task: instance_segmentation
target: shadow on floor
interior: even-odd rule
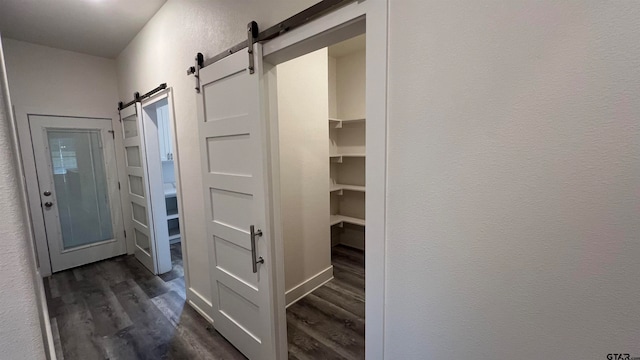
[[[64,360],[111,359],[246,359],[236,349],[214,330],[210,324],[190,307],[185,305],[185,286],[180,243],[171,245],[173,270],[157,277],[152,274],[132,256],[122,256],[53,274],[44,281],[57,357]]]

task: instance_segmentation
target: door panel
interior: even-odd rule
[[[121,219],[114,145],[110,119],[97,119],[31,115],[29,119],[38,177],[52,268],[54,272],[119,255],[124,254],[126,249]]]
[[[271,253],[265,193],[267,186],[266,166],[267,150],[265,118],[261,100],[262,90],[261,46],[256,43],[254,53],[256,57],[256,74],[249,74],[247,51],[241,51],[200,70],[202,88],[198,100],[199,139],[201,150],[207,232],[209,244],[212,288],[213,319],[215,328],[250,359],[273,359],[275,355],[271,274]],[[265,262],[258,264],[254,274],[250,233],[250,225],[262,230],[262,236],[255,237],[257,258],[261,257]]]
[[[120,111],[121,121],[123,128],[126,159],[128,184],[129,198],[131,210],[131,218],[126,220],[132,224],[133,230],[133,238],[135,246],[135,257],[148,269],[154,274],[158,274],[157,263],[155,255],[154,232],[154,220],[152,216],[147,167],[146,151],[145,147],[144,130],[140,115],[141,111],[139,102]]]

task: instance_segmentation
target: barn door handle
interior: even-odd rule
[[[264,263],[264,259],[261,257],[257,258],[256,245],[256,237],[260,237],[262,236],[262,232],[259,228],[256,232],[254,225],[250,226],[251,247],[252,259],[252,263],[253,273],[257,273],[258,269],[257,268],[257,264],[262,263],[260,264]]]

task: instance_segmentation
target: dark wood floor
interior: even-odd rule
[[[238,351],[212,328],[210,324],[189,306],[185,306],[185,290],[180,245],[171,245],[173,271],[156,277],[148,271],[132,256],[122,256],[54,274],[44,281],[57,355],[60,360],[92,359],[245,359]],[[290,359],[364,359],[364,252],[338,245],[332,249],[332,261],[334,268],[334,279],[288,308],[287,312]]]
[[[212,328],[210,324],[189,306],[185,306],[185,290],[180,243],[171,246],[173,268],[171,272],[158,276],[151,275],[133,256],[122,256],[54,274],[44,281],[58,359],[70,360],[121,359],[245,359],[238,351]]]
[[[287,313],[289,352],[289,358],[302,360],[311,359],[364,359],[364,341],[365,285],[364,252],[340,245],[332,248],[332,260],[334,275],[334,279],[289,307]]]

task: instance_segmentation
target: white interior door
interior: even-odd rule
[[[201,91],[198,97],[198,116],[200,149],[201,153],[208,240],[210,244],[210,264],[211,268],[213,317],[215,328],[245,355],[251,359],[276,359],[275,353],[273,307],[272,256],[266,196],[268,190],[266,123],[261,98],[264,94],[262,88],[262,45],[255,44],[255,73],[250,75],[247,51],[240,51],[200,70]],[[257,231],[262,230],[262,236],[251,237],[251,225]],[[262,263],[254,264],[254,259],[262,259]],[[252,240],[255,240],[255,248],[252,253]]]
[[[139,102],[120,111],[121,122],[123,129],[123,142],[125,149],[127,184],[126,188],[129,192],[129,205],[131,209],[131,218],[126,220],[131,222],[133,231],[133,238],[135,245],[135,257],[154,274],[158,274],[154,228],[154,220],[151,201],[147,163],[147,152],[145,144],[144,127],[141,117],[141,108]]]
[[[38,177],[38,182],[44,218],[52,270],[54,272],[101,260],[126,253],[126,248],[118,190],[118,181],[111,119],[103,119],[29,115],[29,121]]]

